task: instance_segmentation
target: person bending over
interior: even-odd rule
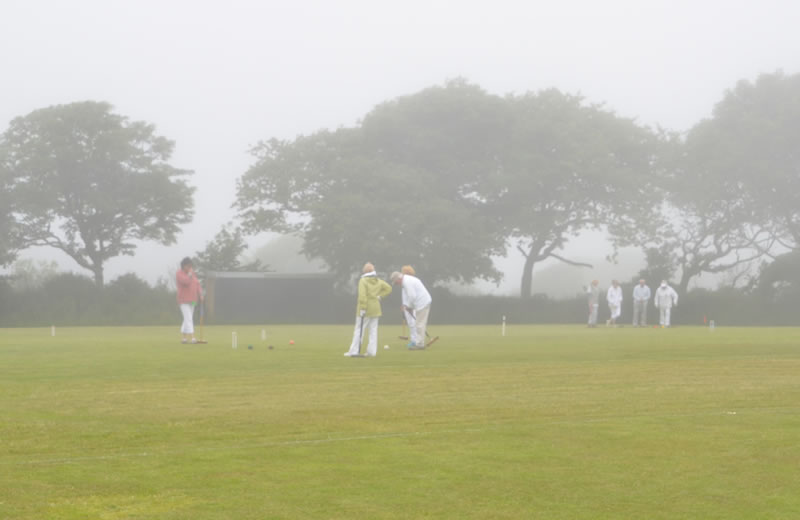
[[[415,341],[408,344],[408,348],[413,349],[425,348],[425,343],[427,322],[429,317],[432,300],[431,296],[421,281],[413,275],[403,273],[395,271],[390,276],[392,284],[402,286],[404,307],[413,317],[415,321]]]

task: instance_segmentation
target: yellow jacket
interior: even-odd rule
[[[365,274],[360,278],[358,286],[358,301],[356,315],[360,315],[361,311],[365,309],[367,317],[380,317],[382,314],[381,310],[380,299],[389,295],[392,291],[392,287],[386,282],[378,278],[375,272]]]

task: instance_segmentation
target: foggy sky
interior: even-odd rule
[[[576,0],[559,2],[533,1],[307,1],[3,0],[0,21],[0,130],[13,118],[47,106],[85,100],[110,101],[119,114],[156,124],[157,133],[177,142],[172,165],[195,170],[196,216],[174,246],[141,245],[136,258],[122,257],[107,262],[106,280],[131,270],[149,281],[174,273],[180,258],[203,248],[231,217],[236,178],[253,162],[247,150],[263,138],[290,139],[322,129],[353,125],[378,103],[461,76],[495,94],[519,93],[553,87],[578,94],[646,124],[684,131],[706,116],[735,81],[782,69],[788,74],[800,72],[800,3],[793,1]],[[65,270],[81,271],[68,257],[38,251],[24,257],[57,258]],[[519,276],[512,269],[505,282],[516,288]],[[580,254],[581,244],[573,244],[572,253]]]

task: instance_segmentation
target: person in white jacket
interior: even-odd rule
[[[389,276],[394,285],[401,285],[402,289],[402,297],[404,304],[406,310],[412,314],[415,320],[415,327],[416,331],[415,342],[409,342],[408,349],[418,349],[425,348],[426,328],[432,301],[431,295],[419,279],[409,274],[405,274],[395,271]]]
[[[402,308],[403,318],[408,327],[409,332],[408,339],[410,344],[416,345],[417,341],[416,330],[416,323],[415,314],[409,310],[408,303],[408,295],[406,291],[402,291],[402,299],[401,304]],[[411,265],[404,265],[399,272],[404,275],[410,275],[416,277],[416,273],[414,269]]]
[[[593,280],[590,286],[584,288],[588,299],[588,304],[589,314],[587,327],[591,328],[595,328],[597,325],[600,291],[598,280]]]
[[[660,313],[660,325],[663,327],[670,327],[670,322],[671,308],[677,306],[678,300],[678,295],[674,289],[668,285],[667,280],[662,280],[661,284],[655,293],[654,302],[655,307],[659,309]]]
[[[623,298],[622,288],[620,286],[618,280],[613,280],[612,285],[607,292],[607,301],[610,312],[610,318],[606,324],[616,326],[616,320],[620,317]]]

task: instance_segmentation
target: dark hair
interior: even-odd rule
[[[191,257],[186,257],[182,259],[180,264],[181,268],[185,267],[187,265],[192,265],[192,260],[189,258]]]

